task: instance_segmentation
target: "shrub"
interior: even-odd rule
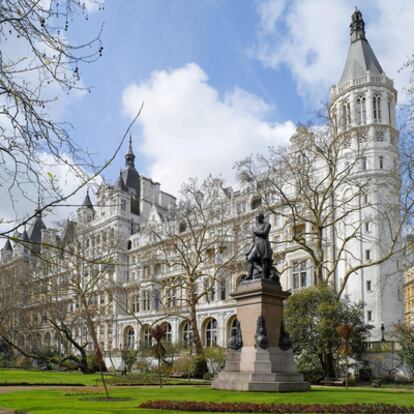
[[[189,356],[183,356],[176,359],[175,360],[173,364],[172,371],[172,375],[179,377],[190,377],[193,364],[193,357]]]
[[[153,368],[151,364],[148,360],[144,359],[139,359],[135,364],[135,368],[138,372],[143,373],[151,373],[153,370]]]
[[[197,355],[193,357],[190,371],[192,377],[203,379],[204,374],[208,372],[207,363],[206,359],[204,355]]]
[[[213,374],[217,373],[224,367],[226,354],[225,353],[225,349],[218,346],[214,346],[216,347],[211,347],[205,348],[204,353],[205,357],[207,360]]]
[[[29,369],[32,368],[32,360],[24,356],[18,356],[15,361],[16,367],[17,368]]]

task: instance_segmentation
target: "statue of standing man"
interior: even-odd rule
[[[246,254],[246,257],[248,262],[246,280],[259,278],[270,279],[272,268],[272,251],[270,243],[268,239],[271,226],[271,224],[264,221],[264,214],[259,212],[253,230],[253,242],[249,250]]]

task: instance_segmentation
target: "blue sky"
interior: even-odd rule
[[[193,62],[200,66],[209,77],[208,83],[221,94],[238,87],[254,94],[274,107],[267,117],[275,121],[292,120],[298,121],[306,117],[303,100],[296,92],[295,82],[286,66],[276,71],[265,67],[260,61],[250,56],[249,49],[253,46],[257,27],[260,21],[255,2],[243,1],[238,2],[213,0],[193,1],[144,1],[118,0],[106,2],[104,12],[92,14],[89,26],[97,28],[103,20],[105,25],[103,34],[104,56],[97,62],[83,68],[82,77],[85,83],[93,86],[92,93],[72,102],[68,111],[68,119],[75,127],[74,135],[79,142],[86,143],[91,151],[100,151],[104,157],[109,155],[129,121],[121,109],[122,92],[133,82],[145,82],[154,71],[176,69]],[[133,131],[138,168],[146,173],[151,160],[139,151],[140,128],[138,124]],[[122,161],[118,159],[105,174],[111,178],[116,175]],[[83,23],[77,25],[76,37],[80,40],[88,36]],[[144,112],[153,110],[144,101]]]
[[[110,158],[127,126],[143,101],[145,109],[132,129],[137,169],[141,174],[160,182],[163,190],[177,195],[182,182],[191,177],[221,176],[228,185],[237,186],[233,167],[235,162],[255,152],[265,152],[268,147],[287,143],[298,122],[306,122],[329,96],[329,87],[340,79],[349,43],[349,26],[355,5],[361,10],[365,19],[367,37],[383,68],[400,92],[399,101],[404,102],[403,87],[407,85],[409,72],[399,70],[414,49],[414,1],[397,0],[221,0],[101,0],[105,6],[104,11],[91,11],[88,22],[81,17],[72,23],[67,37],[74,43],[81,43],[93,37],[104,23],[102,38],[104,49],[103,57],[94,63],[80,66],[83,84],[93,87],[91,93],[63,95],[51,110],[52,115],[73,125],[72,137],[93,154],[98,162]],[[105,172],[104,178],[114,183],[124,162],[125,144],[118,157]],[[76,184],[58,165],[53,172],[59,179],[62,187],[73,189]],[[68,212],[64,207],[53,212],[56,220],[66,217]],[[25,214],[34,208],[33,202],[19,207]],[[73,204],[81,203],[85,194],[81,192],[72,199]],[[10,213],[9,207],[4,205],[2,215],[6,218]]]
[[[274,0],[251,1],[243,0],[106,0],[104,11],[91,13],[88,23],[77,21],[70,34],[73,40],[83,41],[104,22],[103,40],[104,56],[97,62],[83,67],[81,73],[84,84],[94,86],[91,93],[72,100],[67,106],[65,118],[74,125],[73,137],[101,159],[108,158],[140,104],[144,101],[144,112],[132,130],[139,172],[161,182],[165,190],[176,193],[182,181],[191,176],[222,175],[230,185],[234,183],[233,162],[256,151],[265,151],[267,146],[286,143],[295,123],[307,121],[328,97],[329,86],[339,79],[349,43],[349,24],[355,5],[362,9],[366,22],[367,36],[388,76],[396,79],[397,87],[404,86],[408,76],[398,71],[411,51],[411,38],[414,3],[395,0],[391,5],[388,1],[308,0],[294,1]],[[116,177],[123,161],[120,155],[104,174],[110,182]]]

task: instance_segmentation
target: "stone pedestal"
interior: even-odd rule
[[[237,300],[237,318],[240,324],[243,345],[239,350],[228,349],[225,367],[212,382],[212,388],[221,389],[249,391],[271,391],[276,392],[305,391],[309,390],[309,383],[303,381],[303,376],[298,374],[291,349],[284,351],[280,349],[279,344],[281,325],[283,318],[283,302],[290,294],[282,291],[280,287],[273,282],[267,280],[257,279],[241,283],[232,296]],[[263,349],[257,346],[256,341],[257,320],[263,316],[267,334],[268,345]]]

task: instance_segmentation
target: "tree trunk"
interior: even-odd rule
[[[203,347],[202,345],[200,333],[198,327],[196,313],[196,306],[193,302],[190,305],[190,322],[192,330],[193,341],[195,352],[198,356],[203,354]]]
[[[161,359],[160,357],[156,358],[158,359],[158,366],[159,380],[160,388],[162,388],[162,382],[161,367]]]
[[[336,375],[335,370],[335,361],[332,352],[329,352],[325,353],[325,370],[324,374],[326,378],[335,378]]]
[[[89,332],[91,336],[94,347],[95,352],[94,353],[94,365],[96,365],[95,369],[107,371],[106,365],[103,360],[101,350],[100,352],[100,347],[95,328],[95,324],[92,318],[91,312],[89,308],[89,305],[86,298],[82,296],[82,302],[84,309],[86,322],[88,327]]]

